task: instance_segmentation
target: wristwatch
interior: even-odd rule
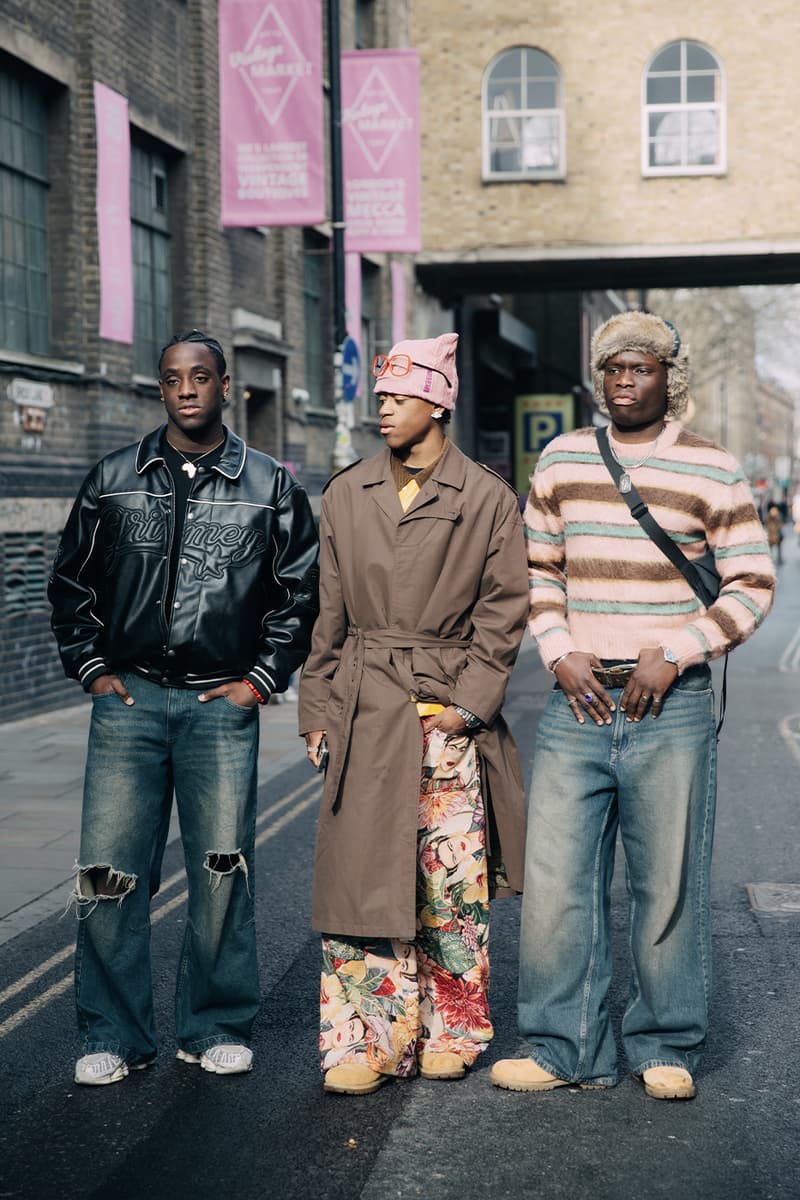
[[[662,646],[663,654],[665,661],[673,665],[677,666],[678,662],[677,656],[674,653],[669,647]]]
[[[475,730],[482,726],[482,720],[470,711],[458,705],[452,705],[455,710],[462,719],[468,730]]]

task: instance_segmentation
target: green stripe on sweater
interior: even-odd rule
[[[568,606],[570,612],[579,612],[599,614],[630,615],[660,615],[665,616],[695,613],[700,607],[700,602],[696,600],[657,604],[655,603],[627,601],[600,601],[580,600],[570,597]]]

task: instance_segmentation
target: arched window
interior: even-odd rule
[[[565,177],[564,121],[560,70],[555,62],[542,50],[521,46],[502,51],[488,66],[483,79],[483,178],[488,180],[559,179]]]
[[[681,40],[669,44],[656,53],[643,76],[642,132],[642,171],[644,175],[721,174],[726,170],[724,79],[720,62],[710,50],[696,42]]]

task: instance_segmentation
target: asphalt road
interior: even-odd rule
[[[712,1033],[696,1101],[679,1105],[649,1100],[630,1077],[610,1092],[557,1091],[527,1096],[491,1088],[487,1065],[496,1058],[525,1052],[515,1027],[517,900],[497,902],[493,910],[493,1014],[497,1035],[483,1065],[459,1082],[398,1081],[365,1098],[324,1095],[316,1059],[318,944],[309,927],[309,887],[318,783],[303,764],[281,773],[262,793],[257,898],[264,1006],[254,1034],[255,1068],[249,1076],[224,1078],[173,1060],[172,993],[184,913],[179,845],[170,845],[153,923],[154,983],[163,1050],[156,1066],[108,1088],[76,1088],[70,1076],[77,1049],[70,984],[73,918],[46,920],[0,950],[0,1196],[46,1199],[230,1197],[243,1200],[347,1200],[520,1198],[591,1200],[678,1197],[718,1200],[799,1200],[800,1062],[797,1013],[800,990],[800,563],[795,548],[782,573],[776,611],[757,636],[731,658],[728,715],[722,741],[713,895],[715,984]],[[534,653],[525,653],[515,674],[507,711],[529,772],[535,726],[549,685]],[[626,922],[623,871],[618,869],[613,889],[617,960],[611,1007],[617,1021],[624,1004]],[[746,884],[798,885],[775,894],[779,914],[753,911]]]

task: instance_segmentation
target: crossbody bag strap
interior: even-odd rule
[[[601,455],[620,495],[625,501],[634,517],[662,552],[682,573],[705,607],[710,608],[714,601],[694,566],[668,534],[652,515],[632,482],[627,492],[621,492],[619,486],[622,468],[613,456],[609,445],[607,428],[601,427],[595,431]],[[728,656],[726,652],[724,666],[719,720],[716,731],[718,739],[724,721],[727,699],[727,674]]]

